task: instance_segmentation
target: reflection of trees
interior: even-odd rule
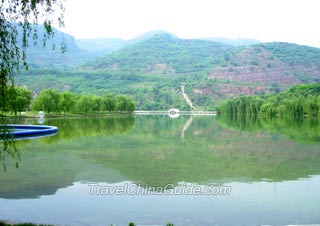
[[[21,161],[20,148],[21,148],[30,142],[30,140],[26,140],[16,141],[12,136],[8,136],[4,135],[8,131],[6,127],[1,125],[0,128],[1,139],[0,142],[0,164],[2,167],[3,171],[7,171],[7,166],[12,165],[13,165],[17,168],[19,168]]]
[[[6,135],[9,131],[7,127],[8,126],[4,126],[10,122],[5,118],[1,117],[0,122],[0,163],[4,172],[5,171],[7,170],[7,162],[9,157],[12,161],[13,161],[15,166],[18,167],[21,160],[19,151],[18,150],[15,145],[15,141],[14,141],[13,137]]]
[[[60,128],[60,136],[71,139],[66,142],[61,139],[52,145],[43,143],[43,140],[56,138],[51,137],[32,140],[16,141],[17,149],[22,149],[22,145],[29,144],[21,150],[22,160],[19,170],[10,170],[9,163],[7,173],[0,175],[1,184],[0,189],[1,197],[14,198],[35,197],[46,194],[54,194],[58,188],[66,187],[77,181],[117,182],[127,180],[145,187],[163,187],[170,183],[176,186],[182,181],[202,184],[241,181],[251,182],[264,180],[275,181],[294,180],[312,175],[318,175],[320,171],[320,151],[319,144],[300,143],[274,133],[262,132],[261,128],[248,123],[248,129],[256,132],[244,132],[236,129],[224,128],[213,117],[194,117],[192,124],[185,132],[184,139],[180,138],[180,131],[189,119],[185,117],[172,120],[168,117],[154,117],[145,116],[136,118],[137,126],[129,133],[124,133],[134,127],[135,121],[129,118],[97,119],[93,118],[85,119],[52,120],[48,122]],[[121,133],[121,136],[111,136]],[[92,127],[85,131],[88,126]]]
[[[194,117],[192,124],[185,133],[184,139],[180,139],[179,132],[188,118],[178,119],[174,121],[168,118],[145,117],[138,118],[139,123],[134,132],[124,136],[119,142],[119,138],[111,138],[107,140],[108,148],[104,149],[96,149],[90,152],[78,150],[77,154],[93,162],[119,172],[131,181],[143,185],[148,185],[156,187],[163,186],[170,183],[175,185],[182,181],[198,183],[205,183],[209,181],[258,181],[266,179],[272,181],[292,180],[320,173],[320,150],[318,144],[303,144],[292,141],[283,136],[259,131],[258,127],[251,126],[248,130],[255,129],[255,132],[245,132],[221,127],[214,118]],[[95,140],[96,145],[104,146],[98,143],[106,141]]]
[[[63,119],[51,119],[47,121],[48,124],[57,126],[59,129],[58,135],[41,138],[42,142],[50,144],[50,143],[55,142],[60,139],[68,139],[75,138],[83,136],[109,136],[124,133],[131,130],[135,125],[135,118],[131,116],[126,117],[91,118]],[[0,164],[5,172],[9,163],[18,167],[21,162],[19,147],[20,148],[31,141],[27,140],[16,141],[11,137],[6,137],[2,136],[2,140],[0,142]],[[2,124],[8,124],[6,123],[15,124],[30,124],[31,122],[26,121],[21,118],[14,118],[10,119],[6,119],[4,122],[2,119]],[[0,126],[0,134],[6,134],[6,127]]]
[[[135,118],[132,116],[127,116],[123,117],[117,117],[95,118],[88,118],[66,119],[50,119],[45,123],[59,127],[58,135],[42,139],[46,142],[50,142],[55,141],[59,139],[68,139],[80,137],[85,136],[109,136],[117,134],[121,134],[131,130],[135,125]]]
[[[14,162],[12,163],[18,168],[21,161],[20,153],[16,147],[15,142],[12,138],[8,137],[2,137],[2,139],[0,145],[0,163],[2,166],[3,171],[5,171],[7,170],[7,166],[6,162],[8,161],[8,158],[10,158],[10,160]],[[3,134],[3,129],[2,127],[0,133]]]
[[[218,120],[221,125],[231,128],[237,129],[243,131],[250,131],[254,132],[259,131],[270,131],[287,135],[287,136],[296,141],[306,142],[313,143],[320,143],[320,123],[318,118],[306,118],[302,119],[286,118],[270,118],[248,117],[219,117]]]

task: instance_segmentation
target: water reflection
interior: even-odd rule
[[[178,225],[240,225],[272,225],[309,224],[319,222],[319,204],[320,160],[320,145],[316,138],[318,128],[314,122],[300,122],[296,125],[287,125],[282,122],[267,122],[262,120],[235,122],[226,121],[212,117],[180,117],[172,120],[166,116],[162,117],[141,116],[136,118],[121,118],[61,119],[49,120],[44,123],[59,126],[59,134],[55,137],[17,141],[16,146],[20,152],[21,160],[18,170],[13,164],[7,164],[6,172],[0,170],[0,218],[15,221],[28,221],[38,223],[69,225],[126,225],[130,220],[140,225],[165,225],[168,221]],[[110,195],[90,194],[89,183],[112,188],[126,184],[141,187],[148,192],[158,188],[179,190],[183,184],[196,185],[204,189],[214,186],[229,187],[233,189],[229,195]],[[307,136],[298,136],[297,130],[306,131]]]
[[[113,181],[119,181],[123,178],[116,172],[88,163],[73,153],[78,148],[77,139],[95,137],[103,138],[127,132],[134,128],[135,122],[134,117],[114,117],[112,118],[97,118],[57,119],[47,120],[45,124],[56,125],[59,129],[59,135],[32,140],[22,140],[9,142],[10,140],[1,143],[0,161],[5,171],[0,172],[0,178],[3,179],[0,188],[0,197],[5,198],[36,198],[42,195],[47,195],[54,194],[58,189],[72,185],[76,181],[82,180]],[[80,149],[84,148],[88,151],[95,148],[95,142],[80,147]],[[24,121],[15,121],[15,123],[26,124],[33,124],[37,122],[29,119]],[[15,168],[20,165],[19,169]]]
[[[45,122],[51,125],[56,125],[59,129],[59,135],[55,137],[52,137],[52,140],[66,139],[70,139],[85,136],[110,136],[127,132],[133,129],[135,125],[135,117],[131,116],[124,116],[122,117],[115,117],[93,118],[84,118],[62,119],[50,119]]]
[[[285,134],[290,138],[297,141],[307,143],[320,143],[320,123],[318,118],[300,118],[296,119],[292,118],[271,118],[249,117],[219,117],[218,119],[219,123],[225,127],[229,128],[233,128],[242,131],[254,132],[261,131],[271,131],[280,134]]]
[[[137,117],[74,119],[57,119],[44,122],[59,127],[59,132],[57,136],[28,141],[18,141],[17,146],[21,153],[22,162],[19,171],[9,166],[7,172],[0,173],[0,179],[3,183],[0,187],[0,197],[13,198],[34,198],[43,195],[53,194],[60,188],[68,187],[76,182],[97,182],[114,183],[127,181],[144,186],[164,187],[168,184],[177,185],[181,182],[195,183],[204,185],[221,184],[232,182],[244,182],[249,183],[263,181],[277,182],[281,181],[294,180],[320,174],[320,146],[316,138],[315,124],[310,122],[303,122],[298,125],[289,127],[274,121],[271,127],[263,121],[242,122],[231,124],[227,121],[217,120],[213,117],[180,117],[176,119],[171,119],[165,116],[143,116]],[[301,142],[302,135],[297,140],[286,134],[299,134],[293,128],[308,130],[306,142]]]
[[[9,138],[10,139],[6,138],[0,141],[0,165],[2,166],[2,170],[5,171],[7,171],[7,163],[8,161],[13,164],[16,168],[19,168],[19,165],[21,161],[21,158],[20,153],[16,147],[15,142],[13,139]],[[2,133],[1,130],[0,133]]]
[[[1,172],[1,170],[6,171],[7,169],[7,162],[8,160],[12,162],[16,168],[18,168],[21,161],[20,153],[16,147],[15,142],[13,138],[10,134],[9,128],[6,126],[4,126],[8,123],[8,119],[6,118],[1,117],[0,120],[0,164],[2,169],[0,169]]]
[[[111,138],[108,150],[101,150],[97,149],[90,152],[90,161],[114,170],[120,173],[136,183],[154,186],[164,186],[168,184],[177,184],[181,181],[206,184],[217,182],[222,183],[230,181],[245,181],[249,182],[265,180],[275,181],[293,180],[320,173],[320,152],[319,145],[296,142],[283,135],[261,130],[252,133],[222,127],[214,118],[194,118],[191,125],[184,133],[184,139],[181,139],[181,132],[190,122],[188,118],[180,118],[175,120],[154,118],[139,118],[137,128],[133,134],[123,137],[123,141],[113,146],[115,142]],[[82,156],[84,154],[79,150],[78,155]]]

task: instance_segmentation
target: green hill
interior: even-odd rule
[[[95,54],[100,57],[104,56],[111,53],[119,50],[125,47],[126,46],[146,40],[156,35],[163,34],[168,34],[167,32],[163,31],[159,30],[161,31],[153,31],[146,33],[143,34],[135,38],[129,40],[125,40],[120,38],[98,38],[80,39],[76,39],[75,42],[77,46],[81,49]]]
[[[232,49],[230,46],[209,41],[199,40],[186,40],[177,38],[169,34],[163,33],[161,34],[157,34],[148,39],[128,46],[118,51],[85,65],[85,68],[91,70],[127,71],[138,73],[153,73],[157,74],[160,71],[172,74],[198,73],[202,74],[211,70],[214,65],[219,65],[226,53]]]
[[[197,109],[212,109],[223,99],[243,95],[262,94],[279,92],[297,84],[314,83],[320,82],[320,49],[311,47],[287,43],[261,43],[254,45],[237,47],[205,40],[181,39],[171,34],[161,31],[148,33],[128,41],[123,47],[114,44],[114,48],[121,48],[108,54],[108,51],[98,53],[93,50],[101,44],[92,42],[92,50],[90,54],[79,48],[73,38],[61,33],[56,38],[61,37],[67,40],[68,52],[64,57],[49,54],[48,50],[30,51],[29,59],[33,69],[17,77],[17,83],[28,87],[37,93],[46,88],[54,88],[60,90],[70,90],[75,93],[91,93],[102,95],[107,93],[116,94],[123,93],[133,96],[137,103],[138,109],[167,109],[171,107],[177,107],[181,109],[189,109],[182,95],[181,84],[185,86],[185,91]],[[96,58],[100,54],[105,56]],[[91,61],[86,61],[89,57]]]
[[[292,43],[286,43],[280,42],[278,43],[269,43],[261,44],[261,46],[265,48],[267,50],[274,55],[274,57],[285,63],[292,65],[300,65],[311,66],[315,65],[320,67],[320,49],[308,46],[294,44]]]
[[[320,73],[320,49],[301,45],[286,43],[265,43],[252,46],[239,48],[218,67],[217,67],[209,74],[209,78],[220,80],[228,80],[234,82],[271,85],[288,86],[304,83],[312,83],[320,81],[319,75]]]

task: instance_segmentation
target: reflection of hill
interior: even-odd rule
[[[259,131],[270,131],[286,135],[293,140],[305,143],[320,143],[320,124],[319,119],[315,118],[296,119],[290,118],[268,118],[246,117],[240,117],[236,118],[228,117],[219,117],[219,123],[225,127],[236,129],[242,131],[254,132]]]
[[[0,178],[1,182],[0,191],[0,198],[20,199],[25,198],[36,198],[43,195],[51,195],[56,193],[58,189],[70,186],[76,181],[111,181],[109,182],[123,180],[123,177],[115,172],[101,167],[90,164],[78,158],[66,150],[64,151],[57,151],[49,146],[42,146],[38,142],[34,142],[33,145],[23,150],[21,163],[19,169],[15,169],[11,164],[6,172],[0,171]],[[39,146],[35,152],[34,148],[35,146]]]
[[[320,145],[313,143],[301,143],[289,139],[285,136],[260,130],[249,132],[222,127],[214,117],[194,117],[191,124],[184,132],[185,137],[181,138],[181,131],[189,118],[181,117],[173,120],[168,117],[144,117],[137,117],[135,127],[131,130],[135,123],[134,119],[126,119],[127,124],[113,126],[119,122],[108,122],[103,119],[84,119],[50,121],[50,123],[59,126],[60,132],[58,139],[46,138],[29,141],[24,147],[20,149],[22,161],[19,169],[9,168],[6,173],[0,171],[0,197],[13,198],[31,198],[43,195],[54,194],[58,189],[68,186],[77,181],[113,182],[130,181],[144,185],[157,186],[163,186],[169,183],[176,184],[182,181],[205,184],[214,181],[221,183],[225,181],[245,181],[249,182],[265,180],[276,181],[293,180],[311,175],[320,174]],[[72,136],[67,136],[67,131],[75,131]],[[118,128],[118,132],[112,132],[111,128]],[[85,132],[76,130],[85,130],[90,124],[90,128]]]
[[[0,178],[1,182],[0,189],[0,198],[35,198],[41,195],[47,195],[54,194],[59,188],[63,188],[71,185],[76,181],[104,181],[113,182],[123,180],[122,176],[115,172],[86,162],[73,154],[72,151],[77,148],[76,141],[72,140],[80,137],[85,136],[89,139],[93,136],[109,136],[123,133],[129,131],[134,127],[135,119],[132,117],[123,117],[119,118],[106,118],[70,119],[49,120],[48,123],[59,127],[59,135],[55,136],[32,140],[17,141],[16,146],[18,149],[18,154],[21,155],[21,161],[18,169],[14,168],[17,160],[12,154],[6,158],[6,162],[1,162],[1,164],[6,164],[7,169],[6,172],[0,170]],[[85,146],[86,151],[90,150],[90,146]],[[70,142],[61,142],[66,138]]]
[[[126,116],[124,117],[116,117],[94,118],[86,118],[64,119],[49,119],[46,123],[57,126],[59,130],[58,136],[56,136],[46,139],[46,141],[64,139],[68,139],[80,137],[85,136],[110,136],[127,132],[131,130],[135,125],[135,118],[131,116]]]
[[[211,180],[222,181],[231,179],[236,181],[246,177],[248,181],[257,181],[267,179],[273,181],[293,180],[299,178],[320,173],[320,149],[318,144],[302,144],[289,140],[284,136],[263,132],[252,133],[235,131],[231,129],[222,129],[213,118],[194,118],[192,124],[185,133],[184,139],[180,139],[179,133],[187,119],[182,117],[175,121],[165,118],[161,119],[149,117],[139,120],[139,125],[133,133],[122,137],[123,141],[121,142],[112,139],[108,140],[108,149],[103,151],[97,150],[91,152],[91,157],[79,150],[78,154],[84,155],[90,160],[119,172],[134,182],[156,186],[162,186],[168,183],[176,184],[181,181],[201,183]]]

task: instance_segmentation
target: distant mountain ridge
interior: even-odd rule
[[[127,45],[127,41],[119,38],[98,38],[96,39],[76,39],[75,42],[78,47],[83,50],[85,50],[92,53],[97,53],[98,56],[102,56],[121,49],[125,47]]]
[[[44,27],[40,25],[36,27],[38,34],[38,39],[34,40],[30,37],[28,41],[30,46],[27,49],[27,60],[29,67],[33,68],[48,69],[74,68],[86,63],[87,61],[110,54],[123,48],[126,46],[148,39],[157,34],[162,34],[167,33],[163,31],[154,31],[143,34],[135,38],[129,40],[125,40],[118,38],[109,38],[87,39],[76,39],[70,35],[53,28],[55,34],[53,38],[48,40],[45,47],[43,47],[42,39],[44,32]],[[61,44],[66,45],[67,51],[64,53],[60,50]],[[22,37],[18,37],[19,42]],[[38,43],[34,46],[34,42]]]
[[[203,40],[181,39],[166,33],[161,33],[153,35],[149,38],[127,46],[122,49],[91,62],[85,65],[86,69],[100,70],[98,69],[114,71],[128,71],[138,73],[153,73],[162,68],[166,70],[169,74],[194,73],[202,73],[212,68],[209,68],[220,63],[226,52],[230,51],[232,47],[227,45]]]
[[[235,38],[233,39],[229,38],[217,37],[213,37],[211,38],[199,38],[201,39],[216,42],[225,44],[238,47],[239,46],[245,46],[256,45],[261,43],[261,41],[254,39],[249,39]]]
[[[31,36],[28,40],[27,57],[27,63],[30,68],[39,69],[52,69],[73,68],[82,64],[90,59],[90,54],[87,52],[81,49],[76,45],[74,37],[70,35],[53,28],[54,37],[47,40],[44,47],[42,39],[45,32],[43,26],[39,25],[36,26],[38,37],[35,41]],[[20,46],[23,38],[19,35],[17,40]],[[66,51],[64,54],[61,49],[62,45],[66,46]],[[18,34],[20,34],[22,29],[18,28]]]
[[[105,55],[119,50],[129,45],[152,38],[153,36],[161,34],[169,34],[169,33],[166,32],[161,30],[156,30],[158,31],[153,31],[145,33],[136,37],[132,39],[126,40],[119,38],[102,38],[80,39],[76,39],[76,43],[79,48],[87,51],[92,52],[101,53],[98,55]],[[170,35],[174,36],[175,35],[171,34]]]
[[[85,67],[88,70],[104,70],[116,72],[129,72],[147,74],[160,74],[175,75],[179,74],[187,76],[193,75],[206,76],[210,79],[214,79],[224,81],[231,81],[269,84],[273,83],[286,84],[288,85],[309,82],[319,82],[320,53],[320,49],[312,47],[299,45],[290,43],[261,43],[254,45],[236,47],[220,43],[205,40],[193,39],[181,39],[166,33],[156,34],[145,40],[123,47],[122,49],[86,64]]]

